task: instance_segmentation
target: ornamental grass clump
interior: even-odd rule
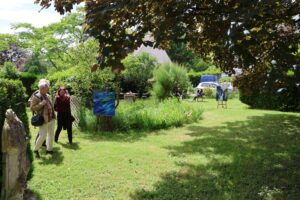
[[[152,130],[165,129],[165,128],[182,126],[182,125],[194,122],[200,119],[203,111],[199,105],[190,102],[184,101],[178,102],[177,99],[171,99],[160,102],[154,100],[140,101],[134,102],[136,103],[125,102],[117,109],[116,115],[113,119],[114,124],[114,128],[118,130],[127,131],[133,129]]]

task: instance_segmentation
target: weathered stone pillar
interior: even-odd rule
[[[26,134],[23,124],[11,108],[6,111],[6,117],[3,128],[2,133],[2,141],[3,163],[3,181],[1,199],[6,200],[23,200],[24,191],[26,188],[26,183],[27,177],[30,167],[30,163],[29,156],[27,152],[27,146],[29,141]]]

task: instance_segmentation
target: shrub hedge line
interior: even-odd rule
[[[21,72],[19,76],[19,80],[21,80],[23,85],[26,89],[26,93],[29,97],[34,91],[33,89],[32,91],[32,86],[35,82],[37,80],[37,76],[34,74],[29,73],[25,72]]]
[[[2,138],[2,131],[5,118],[5,113],[8,108],[12,108],[19,118],[24,124],[26,132],[30,135],[29,133],[29,129],[28,118],[26,111],[26,105],[28,96],[26,94],[25,89],[23,86],[21,81],[17,80],[0,79],[0,127],[1,131],[0,134],[0,138]],[[28,149],[30,157],[31,162],[33,158],[33,157],[31,149],[30,150],[30,145],[28,145]],[[2,184],[2,164],[1,162],[0,169],[0,176],[1,186]],[[31,168],[28,178],[29,180],[32,176],[33,168]],[[2,162],[2,154],[0,154],[0,158]]]

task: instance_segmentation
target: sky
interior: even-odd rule
[[[12,23],[19,23],[24,22],[32,24],[33,26],[40,27],[47,25],[54,22],[58,22],[63,16],[56,12],[53,7],[46,9],[41,10],[41,6],[34,4],[34,0],[0,0],[1,4],[0,9],[0,33],[13,33],[14,31],[10,29]]]

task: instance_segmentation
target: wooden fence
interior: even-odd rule
[[[75,96],[71,96],[70,102],[71,106],[71,110],[72,114],[75,119],[74,123],[73,121],[73,126],[78,127],[80,118],[79,117],[81,102],[80,98]]]

